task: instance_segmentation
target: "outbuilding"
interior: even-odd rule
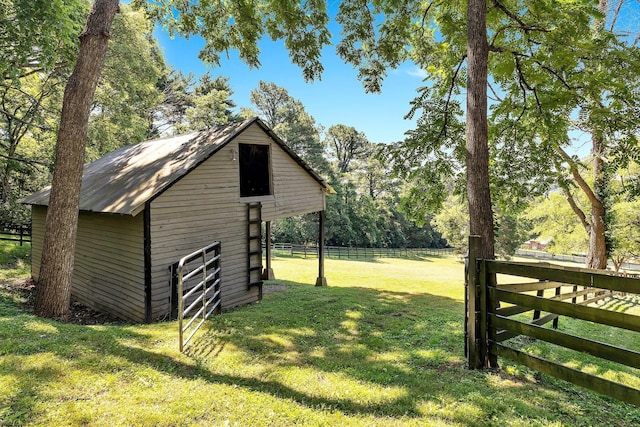
[[[270,257],[263,273],[259,226],[251,230],[251,224],[265,222],[268,235],[270,222],[276,219],[316,212],[319,216],[319,241],[323,241],[325,197],[333,189],[257,117],[205,131],[153,140],[121,148],[86,166],[83,175],[72,287],[72,298],[88,306],[134,322],[150,322],[168,318],[172,310],[170,266],[182,257],[215,241],[221,241],[221,291],[223,308],[255,302],[263,295],[261,274],[270,275]],[[38,278],[50,189],[46,188],[23,200],[32,206],[32,277]],[[323,261],[320,256],[318,284],[325,283]]]

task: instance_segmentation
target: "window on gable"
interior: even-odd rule
[[[265,196],[271,194],[270,173],[269,145],[243,144],[239,144],[240,191],[241,197]]]

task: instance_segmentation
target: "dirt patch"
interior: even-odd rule
[[[0,281],[0,289],[3,289],[14,295],[23,301],[23,305],[27,308],[32,308],[33,304],[33,299],[35,287],[35,284],[32,279],[18,279],[14,280]]]
[[[126,322],[113,316],[92,309],[76,301],[71,303],[69,323],[85,325],[108,324],[125,324]],[[35,282],[31,279],[20,279],[18,280],[0,282],[0,288],[5,289],[11,293],[15,294],[22,300],[25,310],[31,312],[33,308],[35,288]]]

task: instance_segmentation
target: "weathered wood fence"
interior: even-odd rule
[[[520,335],[544,341],[633,368],[640,368],[640,352],[597,341],[594,337],[585,337],[568,334],[542,325],[552,320],[557,328],[559,315],[627,330],[636,333],[640,332],[640,316],[594,307],[592,303],[602,299],[614,292],[640,294],[640,279],[620,277],[610,273],[578,268],[480,259],[480,238],[472,235],[469,241],[469,254],[466,301],[467,312],[466,327],[466,350],[469,369],[496,368],[498,357],[505,358],[539,371],[623,401],[640,406],[640,390],[568,367],[556,362],[524,352],[509,345],[506,340]],[[516,283],[498,283],[498,274],[534,279],[536,282]],[[513,319],[514,315],[534,311],[533,320]],[[544,297],[544,290],[553,289],[553,295]]]
[[[0,223],[0,240],[7,241],[11,241],[18,242],[22,246],[26,242],[31,242],[31,224],[25,224]]]

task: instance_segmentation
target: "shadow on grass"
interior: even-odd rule
[[[534,423],[571,423],[575,414],[567,414],[567,409],[540,412],[539,405],[542,400],[548,409],[566,396],[522,378],[465,369],[463,354],[463,303],[441,296],[374,290],[367,288],[319,288],[292,284],[287,292],[267,296],[261,303],[231,311],[211,319],[186,350],[191,362],[178,355],[152,351],[155,338],[139,326],[104,326],[96,328],[64,324],[36,318],[19,311],[12,302],[0,297],[0,374],[18,377],[13,393],[4,396],[0,402],[9,411],[0,413],[0,424],[26,424],[37,414],[33,402],[43,398],[49,383],[60,381],[65,372],[45,361],[38,367],[23,365],[23,356],[51,354],[74,363],[77,368],[100,372],[123,368],[99,361],[108,355],[143,368],[151,368],[178,378],[204,380],[213,384],[225,384],[290,400],[310,408],[337,410],[348,415],[444,419],[468,426],[509,424],[511,414]],[[249,364],[246,371],[218,369],[217,360],[228,351],[240,352],[246,360],[265,367],[261,374],[250,374]],[[576,398],[565,404],[584,416],[600,413],[599,398]],[[368,395],[352,395],[340,386],[371,390]],[[289,381],[279,373],[295,374],[303,372],[300,382],[311,386]],[[387,398],[375,394],[390,392]]]
[[[215,358],[228,346],[241,350],[250,359],[269,365],[268,379],[275,373],[310,368],[321,381],[326,373],[344,376],[372,389],[402,389],[403,396],[381,402],[363,403],[356,398],[318,396],[315,392],[304,393],[284,382],[242,377],[233,382],[261,392],[268,392],[310,406],[330,407],[348,414],[371,414],[381,416],[425,417],[429,407],[453,407],[448,419],[466,425],[494,424],[492,420],[501,419],[497,412],[504,414],[515,412],[529,420],[568,422],[560,413],[541,412],[531,398],[532,393],[550,405],[557,405],[558,396],[553,389],[539,387],[533,381],[501,374],[467,371],[463,356],[463,305],[452,299],[433,295],[371,290],[367,288],[323,288],[303,287],[287,282],[293,289],[285,293],[271,296],[258,305],[228,313],[220,319],[215,319],[187,352],[204,366],[215,366]],[[578,412],[589,413],[591,405],[581,408],[582,401],[571,401]]]

